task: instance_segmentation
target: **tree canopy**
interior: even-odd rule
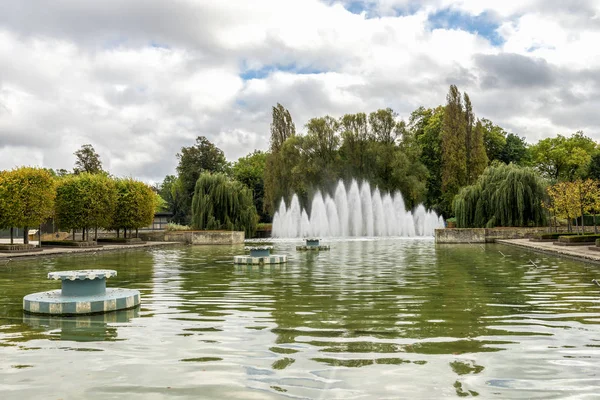
[[[91,144],[84,144],[81,148],[74,153],[76,160],[74,170],[74,174],[86,173],[95,174],[103,172],[102,165],[100,157]]]
[[[518,226],[537,226],[544,225],[546,220],[546,214],[543,209],[542,204],[546,198],[546,182],[531,168],[497,162],[487,168],[479,178],[476,184],[462,188],[454,200],[454,207],[458,228],[475,227]]]
[[[256,230],[258,219],[258,215],[253,202],[252,191],[245,185],[229,178],[223,173],[210,173],[206,172],[201,174],[197,182],[192,204],[192,227],[201,230],[216,230],[220,229],[233,230],[244,230],[247,236],[252,236]]]

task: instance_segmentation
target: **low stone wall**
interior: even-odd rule
[[[500,228],[448,228],[435,230],[435,237],[436,243],[444,244],[445,243],[485,243],[493,242],[498,239],[510,239],[529,238],[538,233],[548,232],[548,227],[502,227]]]
[[[197,245],[227,245],[244,244],[245,234],[243,231],[168,231],[153,231],[151,232],[139,232],[139,236],[142,240],[153,241],[179,242],[181,243]]]

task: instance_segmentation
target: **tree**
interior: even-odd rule
[[[489,166],[479,178],[476,184],[462,188],[454,200],[454,207],[458,227],[528,226],[539,226],[545,224],[546,216],[542,204],[546,197],[546,183],[533,169],[514,165],[496,162]]]
[[[201,173],[206,172],[226,172],[229,166],[222,150],[217,147],[204,136],[200,136],[196,138],[196,144],[189,147],[182,147],[181,152],[176,155],[179,161],[177,168],[178,175],[186,195],[183,207],[184,214],[190,216],[191,202],[196,182]]]
[[[112,227],[114,229],[124,229],[124,237],[127,237],[127,231],[143,227],[148,226],[152,223],[156,206],[156,199],[154,191],[147,185],[141,182],[129,178],[125,179],[120,179],[116,180],[117,197],[116,205],[117,204]]]
[[[412,131],[421,150],[420,155],[420,161],[427,169],[425,207],[434,209],[439,213],[443,213],[442,200],[442,193],[441,189],[442,185],[441,165],[442,151],[442,125],[444,117],[444,107],[440,106],[434,109],[428,109],[420,108],[411,114],[409,121],[409,129]]]
[[[473,169],[471,154],[472,140],[473,130],[475,123],[475,117],[473,111],[471,102],[469,97],[466,91],[463,95],[464,106],[465,140],[466,153],[467,157],[466,159],[467,175],[467,183],[472,184],[475,180],[479,174],[472,173],[472,167]],[[485,166],[478,172],[481,173],[485,167]]]
[[[185,192],[181,179],[173,175],[167,175],[159,186],[158,191],[159,195],[164,199],[167,204],[167,210],[174,215],[170,218],[175,222],[181,224],[185,224],[189,222],[186,213],[186,203],[187,195]]]
[[[102,164],[100,158],[91,144],[84,144],[81,148],[74,153],[76,160],[74,169],[74,173],[78,174],[86,172],[92,174],[103,173]]]
[[[47,170],[40,168],[23,167],[10,171],[4,171],[0,176],[0,222],[7,227],[23,227],[23,239],[25,244],[29,244],[28,235],[29,227],[37,227],[51,216],[53,212],[56,193],[54,180],[51,174]],[[11,244],[13,239],[11,230]]]
[[[486,168],[488,164],[488,160],[484,145],[483,136],[483,127],[479,119],[471,133],[468,157],[467,160],[469,177],[468,178],[468,183],[473,184]]]
[[[232,166],[232,174],[234,179],[246,185],[253,193],[253,201],[261,220],[266,221],[270,220],[267,214],[263,212],[264,186],[264,179],[267,155],[267,153],[256,150],[254,152],[244,157],[242,157]]]
[[[369,122],[371,129],[371,133],[375,140],[383,143],[392,144],[394,143],[399,133],[398,124],[396,121],[397,114],[390,107],[385,109],[380,109],[369,114]]]
[[[493,124],[490,120],[483,118],[481,121],[483,129],[483,136],[484,144],[489,162],[496,160],[500,160],[501,154],[506,144],[506,132],[502,128],[498,126]]]
[[[342,143],[340,147],[340,155],[344,166],[341,170],[345,173],[345,178],[349,179],[364,176],[366,173],[365,163],[366,165],[366,148],[370,134],[366,113],[358,113],[356,114],[346,114],[340,120],[340,124]]]
[[[203,173],[199,178],[196,186],[192,204],[192,225],[194,229],[207,230],[223,229],[232,230],[244,230],[247,236],[251,236],[255,233],[258,220],[258,216],[253,201],[251,190],[240,182],[232,180],[222,173]]]
[[[588,167],[587,176],[588,177],[595,180],[600,180],[600,152],[597,152],[591,156],[590,162]]]
[[[499,159],[506,164],[513,163],[521,165],[527,165],[529,162],[531,157],[529,151],[528,146],[524,139],[512,133],[511,133],[506,136],[505,144],[499,156]]]
[[[553,180],[572,180],[579,176],[583,176],[591,160],[591,156],[595,153],[596,143],[590,138],[584,136],[583,132],[579,131],[568,138],[559,134],[553,138],[547,138],[540,141],[531,147],[533,162],[537,169],[546,177]]]
[[[277,152],[288,138],[295,135],[296,131],[292,118],[288,110],[280,104],[278,103],[272,109],[271,138],[270,144],[272,153]]]
[[[467,184],[467,164],[466,133],[463,109],[460,93],[455,85],[451,85],[447,96],[447,100],[442,127],[442,190],[446,213],[451,209],[453,199],[463,185]]]
[[[266,159],[265,178],[265,192],[263,208],[263,212],[273,216],[275,209],[275,205],[280,199],[288,194],[288,190],[290,183],[286,177],[286,172],[283,167],[286,161],[280,154],[287,141],[296,137],[296,130],[290,114],[288,110],[278,103],[272,110],[271,134],[270,143],[270,151]]]
[[[69,176],[58,179],[56,193],[55,215],[58,225],[64,229],[82,229],[82,239],[89,238],[89,228],[94,228],[96,232],[95,238],[97,239],[97,228],[109,229],[113,223],[113,218],[117,204],[117,195],[115,183],[113,179],[103,174],[80,173],[82,174]]]

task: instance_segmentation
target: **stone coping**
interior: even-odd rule
[[[247,250],[272,250],[273,248],[273,246],[245,246],[244,249]]]
[[[48,273],[48,279],[59,280],[68,280],[72,281],[77,280],[83,280],[106,279],[117,276],[117,271],[113,270],[74,270],[70,271],[60,271],[52,272]]]

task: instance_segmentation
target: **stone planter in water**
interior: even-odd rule
[[[320,245],[320,239],[318,238],[307,238],[306,240],[306,244],[303,246],[297,246],[296,249],[298,251],[304,251],[317,250],[315,251],[324,250],[329,250],[330,246]]]
[[[113,270],[77,270],[73,271],[62,271],[49,273],[47,278],[62,281],[62,289],[31,294],[24,297],[23,302],[23,307],[26,312],[41,314],[64,315],[78,315],[100,313],[132,308],[140,305],[140,294],[138,290],[115,288],[106,288],[106,279],[116,276],[117,272]]]
[[[242,256],[234,256],[234,264],[278,264],[287,262],[287,256],[283,255],[271,255],[270,252],[272,250],[272,246],[256,246],[252,247],[246,247],[245,249],[251,251],[249,256],[244,255]]]

